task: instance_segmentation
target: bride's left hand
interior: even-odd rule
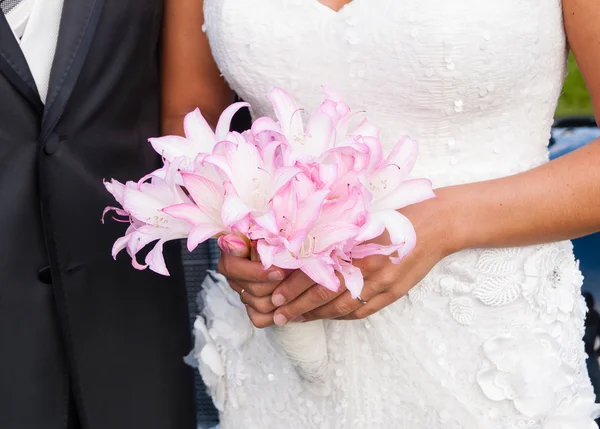
[[[345,320],[362,319],[379,311],[407,294],[409,290],[422,280],[437,263],[446,256],[460,249],[459,240],[455,233],[452,205],[444,200],[443,192],[436,191],[438,197],[407,207],[400,211],[413,223],[417,237],[417,243],[413,251],[399,264],[394,264],[385,256],[373,256],[353,261],[354,265],[361,269],[365,281],[363,290],[360,295],[366,304],[352,297],[349,291],[343,287],[337,292],[333,292],[313,282],[308,276],[298,270],[281,283],[274,291],[272,297],[273,304],[278,307],[274,314],[274,323],[281,326],[289,321],[303,322],[320,319],[341,319]],[[381,236],[378,241],[382,244],[386,244],[387,236]]]

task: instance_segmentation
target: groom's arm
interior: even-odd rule
[[[221,75],[212,57],[208,40],[203,28],[204,24],[203,0],[164,0],[165,12],[163,26],[162,47],[162,118],[163,134],[183,134],[182,122],[184,115],[198,107],[211,125],[215,125],[221,112],[233,101],[231,91]]]

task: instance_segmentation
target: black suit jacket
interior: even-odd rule
[[[110,254],[113,241],[124,233],[126,225],[110,221],[101,225],[102,208],[115,203],[102,185],[103,179],[135,180],[157,167],[160,161],[145,139],[159,134],[159,75],[158,52],[163,0],[65,0],[58,44],[45,105],[41,102],[25,59],[4,17],[0,13],[0,429],[65,429],[71,391],[84,429],[191,429],[194,425],[192,372],[181,360],[191,347],[186,300],[176,242],[166,253],[172,278],[134,270],[125,254],[114,262]]]

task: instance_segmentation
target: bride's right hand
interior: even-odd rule
[[[276,307],[272,302],[271,296],[273,292],[279,285],[286,276],[286,272],[274,266],[268,270],[264,270],[261,263],[238,257],[222,252],[221,256],[218,263],[218,272],[225,276],[228,280],[230,286],[240,297],[241,301],[245,304],[249,317],[256,328],[262,328],[273,325],[273,318]]]

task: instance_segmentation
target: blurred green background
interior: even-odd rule
[[[556,117],[560,117],[576,115],[578,116],[583,115],[589,116],[593,115],[593,110],[584,81],[571,53],[568,63],[568,72],[562,94],[560,98],[556,113]]]

